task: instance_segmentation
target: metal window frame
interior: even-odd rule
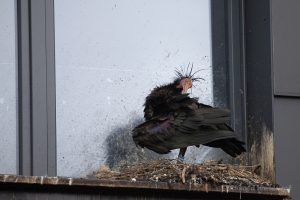
[[[261,164],[261,174],[275,181],[274,143],[274,84],[272,48],[271,13],[271,0],[245,0],[245,42],[246,46],[245,51],[246,74],[247,96],[246,106],[247,112],[248,147],[250,152],[249,159],[251,164]]]
[[[273,137],[273,83],[271,55],[272,49],[271,45],[270,18],[270,0],[227,0],[221,1],[211,0],[212,53],[213,59],[214,100],[217,106],[230,108],[232,112],[232,124],[235,130],[246,143],[250,153],[246,160],[250,164],[262,164],[262,173],[272,178],[274,173],[273,161],[274,157],[265,157],[262,149],[255,149],[260,146],[265,145],[273,146],[273,144],[266,144],[265,136]],[[55,89],[54,26],[54,0],[16,0],[17,16],[18,94],[18,164],[19,174],[28,175],[56,175],[56,142]]]
[[[56,145],[55,102],[55,81],[54,38],[54,4],[53,0],[16,0],[17,42],[17,59],[18,103],[17,107],[18,113],[18,173],[24,175],[56,175]]]
[[[245,72],[245,60],[244,27],[244,0],[229,0],[219,1],[211,0],[212,26],[212,45],[213,79],[214,102],[216,106],[229,108],[231,111],[232,119],[231,123],[233,128],[235,131],[243,141],[247,142],[247,129],[245,124],[246,118],[246,95]]]
[[[212,0],[212,44],[214,88],[214,101],[217,106],[226,107],[230,109],[232,113],[232,125],[235,131],[246,143],[249,154],[244,158],[244,162],[253,165],[261,165],[260,173],[270,179],[275,180],[273,130],[274,132],[273,115],[273,100],[274,96],[273,85],[272,54],[271,15],[270,11],[271,7],[271,0],[228,0],[220,1]]]

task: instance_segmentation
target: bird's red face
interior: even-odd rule
[[[192,82],[191,78],[183,78],[176,87],[177,88],[181,88],[182,90],[181,94],[182,93],[183,94],[187,93],[188,89],[190,89],[192,86]]]

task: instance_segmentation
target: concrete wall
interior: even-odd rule
[[[143,120],[142,110],[145,97],[155,86],[172,81],[175,67],[187,67],[189,63],[194,63],[194,70],[203,69],[198,75],[205,79],[192,90],[192,94],[199,97],[202,102],[212,104],[211,38],[210,29],[210,0],[201,1],[193,0],[186,1],[120,0],[106,1],[92,0],[88,1],[78,0],[55,0],[55,26],[57,105],[57,165],[58,175],[71,176],[86,176],[102,164],[113,166],[122,162],[132,162],[143,159],[153,159],[161,156],[151,152],[138,150],[134,145],[131,138],[130,131],[135,125]],[[196,149],[188,152],[187,158],[194,161],[203,159],[208,150]],[[175,153],[166,156],[175,157]]]
[[[0,173],[16,173],[16,70],[15,47],[15,8],[13,0],[1,0],[0,3],[0,138]]]

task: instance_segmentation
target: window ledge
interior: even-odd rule
[[[265,187],[255,187],[235,186],[229,185],[215,186],[208,184],[185,184],[177,183],[155,182],[146,182],[117,181],[90,179],[82,178],[60,177],[34,176],[3,175],[0,175],[0,184],[3,186],[8,186],[11,188],[18,188],[18,186],[22,186],[26,185],[31,186],[36,186],[44,188],[50,187],[54,188],[68,187],[70,190],[72,187],[85,189],[89,188],[91,189],[93,188],[99,191],[102,189],[108,190],[110,189],[116,190],[120,189],[137,190],[158,190],[162,192],[167,191],[190,192],[207,194],[211,193],[221,195],[237,195],[245,197],[250,195],[251,196],[268,197],[272,196],[276,199],[285,199],[290,197],[290,189],[285,188]]]

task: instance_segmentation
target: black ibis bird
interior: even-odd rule
[[[198,102],[198,99],[190,97],[187,91],[192,87],[194,82],[202,79],[194,77],[197,72],[192,73],[193,68],[184,72],[176,70],[177,76],[173,82],[154,88],[146,98],[144,106],[144,117],[146,121],[133,129],[132,134],[134,142],[143,148],[145,147],[158,153],[163,154],[169,153],[173,149],[180,149],[178,160],[183,161],[188,146],[195,146],[199,147],[200,144],[211,147],[220,148],[232,157],[236,157],[245,151],[244,142],[238,140],[232,128],[227,124],[230,119],[230,112],[226,109],[212,107]]]

